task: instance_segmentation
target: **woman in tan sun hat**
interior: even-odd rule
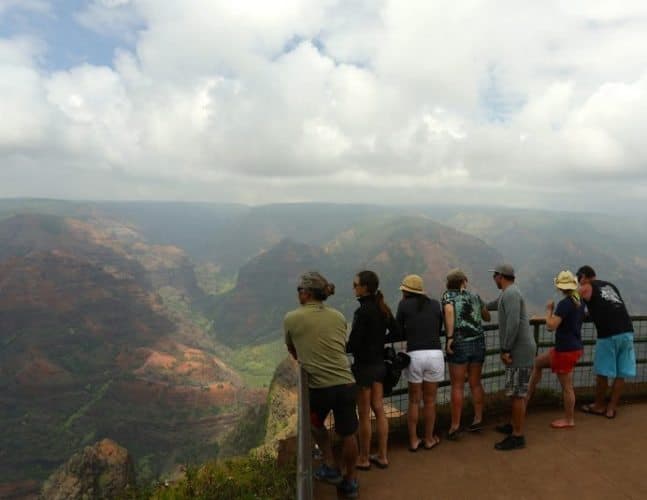
[[[571,271],[563,270],[554,279],[554,286],[565,296],[558,303],[556,308],[552,300],[546,304],[546,327],[548,331],[555,331],[555,346],[548,351],[537,356],[529,385],[528,400],[532,397],[535,389],[541,379],[543,369],[550,368],[558,377],[563,390],[565,417],[552,422],[551,427],[561,429],[574,427],[574,417],[575,395],[573,385],[573,369],[583,353],[583,344],[581,338],[581,328],[584,316],[584,309],[577,291],[578,286],[576,278]]]
[[[440,334],[442,323],[442,315],[439,302],[428,297],[425,293],[422,277],[412,274],[405,277],[401,283],[402,298],[397,308],[396,319],[400,326],[401,339],[407,341],[407,352],[412,360],[406,370],[409,396],[408,415],[409,450],[413,452],[423,449],[433,449],[441,440],[434,433],[436,415],[435,408],[438,383],[444,379],[444,360],[440,342]],[[424,406],[424,439],[419,439],[417,432],[417,427],[419,416],[419,409],[421,400]]]

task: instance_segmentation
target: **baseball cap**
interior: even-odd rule
[[[494,269],[490,269],[487,271],[492,272],[494,272],[507,277],[514,278],[515,276],[514,268],[511,265],[507,264],[499,264],[501,265],[497,265]]]

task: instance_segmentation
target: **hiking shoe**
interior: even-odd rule
[[[339,485],[342,481],[342,476],[339,469],[330,467],[326,464],[322,464],[318,469],[314,471],[313,475],[315,479],[335,485]]]
[[[525,440],[524,436],[519,436],[509,435],[499,442],[494,445],[495,449],[503,451],[506,451],[525,448]]]
[[[495,430],[498,432],[502,434],[506,434],[508,435],[512,434],[513,430],[512,424],[508,423],[504,424],[496,425]]]
[[[483,425],[482,421],[480,421],[478,422],[472,423],[467,429],[468,432],[477,432],[482,430],[483,429]]]
[[[359,495],[359,486],[357,478],[353,480],[343,479],[337,487],[338,494],[344,498],[357,498]]]

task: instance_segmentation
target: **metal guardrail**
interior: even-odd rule
[[[503,387],[504,368],[499,359],[499,340],[497,324],[485,324],[484,328],[486,335],[486,357],[483,367],[482,381],[486,394],[496,393]],[[593,323],[587,319],[582,327],[582,337],[584,345],[584,354],[576,366],[574,373],[574,383],[576,387],[594,387],[595,379],[591,369],[593,365],[593,349],[596,339],[596,332]],[[627,385],[647,382],[647,315],[631,315],[634,328],[634,342],[637,366],[637,378],[627,380]],[[396,417],[406,409],[408,392],[406,381],[403,376],[400,382],[393,392],[390,398],[384,399],[390,410],[390,417]],[[538,353],[554,345],[554,333],[545,329],[545,318],[531,318],[530,323],[537,345]],[[544,376],[538,388],[552,391],[561,395],[561,387],[556,377]],[[438,404],[443,404],[449,401],[450,380],[447,372],[444,380],[439,383]]]
[[[310,427],[309,406],[308,374],[303,368],[299,363],[298,378],[298,392],[299,396],[298,413],[297,456],[297,500],[312,500],[313,496],[312,471],[312,441]]]

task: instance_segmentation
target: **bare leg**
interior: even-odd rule
[[[373,382],[371,390],[371,406],[376,418],[376,431],[378,443],[378,460],[382,463],[387,464],[388,462],[387,452],[388,434],[388,421],[384,410],[383,397],[383,385],[377,382]]]
[[[599,375],[596,375],[596,392],[595,401],[593,405],[593,409],[600,412],[604,411],[606,407],[606,396],[608,388],[608,377]]]
[[[619,403],[622,392],[624,387],[625,381],[623,378],[615,378],[612,385],[611,398],[606,410],[606,415],[610,417],[615,415],[616,409]]]
[[[353,435],[343,437],[342,450],[342,460],[344,468],[343,474],[346,479],[351,480],[356,479],[357,476],[356,465],[358,457],[358,448],[356,434],[351,434]]]
[[[370,465],[369,458],[371,438],[370,406],[371,400],[371,388],[365,387],[358,387],[357,400],[359,423],[358,427],[359,449],[359,453],[357,465],[366,466]]]
[[[436,414],[436,399],[438,384],[434,382],[423,382],[424,415],[425,432],[424,437],[426,446],[431,446],[436,441],[434,433]]]
[[[311,426],[312,434],[323,455],[323,460],[326,465],[333,468],[337,466],[333,455],[332,450],[329,432],[325,427],[317,427]]]
[[[417,427],[419,416],[419,407],[422,396],[422,383],[409,383],[409,393],[408,416],[407,420],[408,424],[409,442],[411,448],[417,448],[420,440],[417,435]]]
[[[484,395],[484,390],[481,381],[482,363],[470,363],[468,366],[468,379],[470,387],[474,409],[474,416],[473,423],[480,423],[483,419]]]
[[[523,430],[525,421],[526,405],[526,401],[525,397],[512,397],[512,419],[513,433],[511,433],[515,436],[523,436]]]
[[[564,423],[570,425],[574,425],[574,417],[575,395],[573,385],[573,372],[568,373],[558,373],[557,375],[563,389],[564,407],[565,414]]]
[[[533,369],[529,383],[528,395],[527,396],[527,401],[530,401],[535,393],[536,387],[540,382],[542,378],[543,369],[550,367],[550,352],[545,352],[535,358]]]
[[[464,388],[467,366],[466,364],[460,364],[448,363],[451,383],[451,424],[449,432],[452,432],[456,430],[460,427],[460,423],[464,396]]]

